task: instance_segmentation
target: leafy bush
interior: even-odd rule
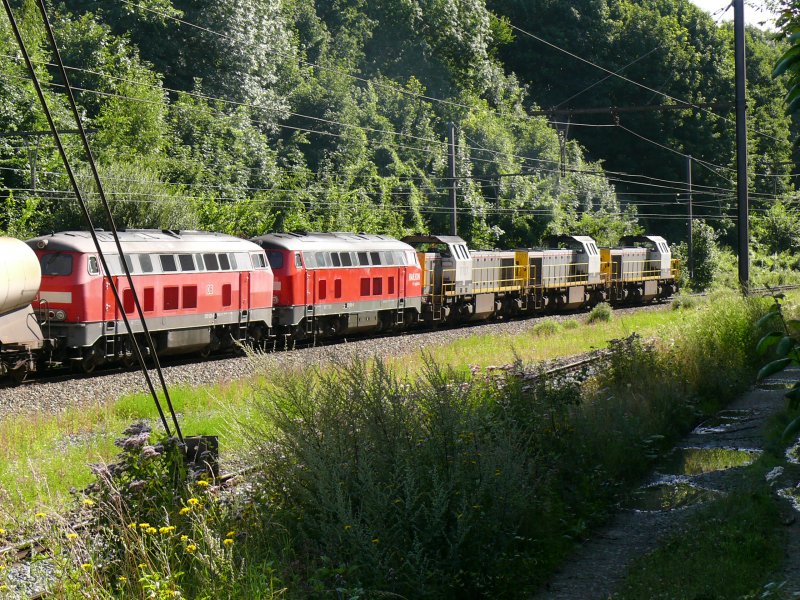
[[[310,377],[289,376],[263,394],[260,409],[267,412],[275,429],[253,431],[265,463],[258,480],[262,518],[287,530],[299,562],[309,570],[298,575],[313,589],[347,588],[397,593],[409,597],[459,597],[524,589],[536,572],[535,560],[525,548],[543,532],[535,515],[543,510],[548,500],[537,493],[549,467],[537,461],[541,450],[535,434],[543,428],[521,406],[520,386],[491,379],[470,381],[430,363],[420,381],[403,383],[379,360],[372,365],[359,361]],[[552,413],[545,426],[556,420]]]
[[[675,296],[671,304],[673,310],[684,309],[692,309],[696,307],[698,303],[697,298],[692,296],[688,294],[681,293]]]
[[[532,329],[533,335],[541,337],[544,337],[552,335],[559,331],[560,327],[559,323],[556,320],[548,319],[536,323]]]
[[[611,320],[613,315],[613,311],[611,307],[608,303],[602,302],[592,308],[587,318],[587,323],[593,323],[596,321],[603,322],[607,322]]]
[[[576,319],[566,319],[568,320],[564,320],[561,324],[564,329],[569,330],[577,328],[581,325],[580,324]]]

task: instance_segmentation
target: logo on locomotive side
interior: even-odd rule
[[[422,278],[420,273],[410,273],[408,276],[408,280],[411,281],[418,281]]]

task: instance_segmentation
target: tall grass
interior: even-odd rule
[[[100,545],[88,547],[92,562],[108,564],[107,572],[84,585],[120,587],[113,577],[124,576],[126,598],[148,598],[144,583],[131,580],[133,561],[110,561],[109,550],[140,556],[146,548],[147,585],[169,579],[169,590],[222,590],[225,598],[246,598],[255,591],[279,590],[284,597],[366,597],[451,598],[518,597],[537,589],[568,554],[572,544],[609,514],[621,494],[646,472],[656,454],[697,419],[704,409],[722,405],[749,381],[756,335],[753,324],[768,303],[725,296],[683,316],[682,325],[652,345],[632,336],[613,344],[609,365],[586,385],[541,376],[532,381],[521,363],[489,373],[450,368],[428,357],[420,374],[401,375],[387,362],[365,360],[280,375],[255,385],[252,418],[240,418],[238,434],[250,444],[250,460],[260,466],[243,493],[225,497],[209,494],[198,501],[205,509],[182,533],[198,540],[192,553],[172,533],[148,538],[144,546],[128,535],[129,525],[142,518],[177,526],[196,483],[154,506],[139,501],[118,484],[115,493],[97,497]],[[237,574],[237,585],[213,586],[214,569]],[[210,561],[222,551],[223,563]],[[194,553],[202,547],[205,563]],[[242,534],[223,538],[226,530]]]

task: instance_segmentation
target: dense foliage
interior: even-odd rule
[[[695,156],[696,213],[707,220],[721,243],[729,241],[733,183],[733,128],[730,109],[649,111],[617,115],[546,118],[534,114],[539,107],[595,107],[670,104],[676,99],[715,105],[732,102],[732,31],[684,0],[583,0],[573,4],[548,0],[436,0],[378,3],[339,0],[143,1],[72,0],[50,6],[56,31],[107,188],[120,226],[200,227],[249,236],[271,230],[357,230],[396,234],[449,230],[446,122],[458,125],[457,179],[460,210],[458,230],[474,247],[535,245],[544,234],[578,231],[595,236],[601,244],[616,242],[621,235],[647,230],[677,241],[685,236],[684,153]],[[25,137],[14,133],[47,129],[5,18],[0,23],[0,190],[7,209],[0,219],[0,230],[20,237],[84,225],[49,136]],[[772,200],[791,191],[791,120],[782,113],[783,79],[772,79],[771,68],[785,46],[754,27],[748,34],[752,182],[756,220],[766,210],[757,240],[769,252],[786,252],[800,226],[794,201],[786,198],[775,213]],[[32,0],[16,0],[14,8],[61,128],[74,129]],[[76,136],[64,136],[90,202],[96,209],[96,194]],[[647,87],[618,78],[541,43],[531,33]],[[94,210],[98,227],[105,224],[99,210]]]

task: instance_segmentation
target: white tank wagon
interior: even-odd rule
[[[35,369],[38,351],[46,344],[35,312],[31,304],[38,293],[41,281],[41,271],[38,259],[32,249],[22,241],[0,236],[0,376],[9,374],[17,381],[23,380],[27,373]]]

